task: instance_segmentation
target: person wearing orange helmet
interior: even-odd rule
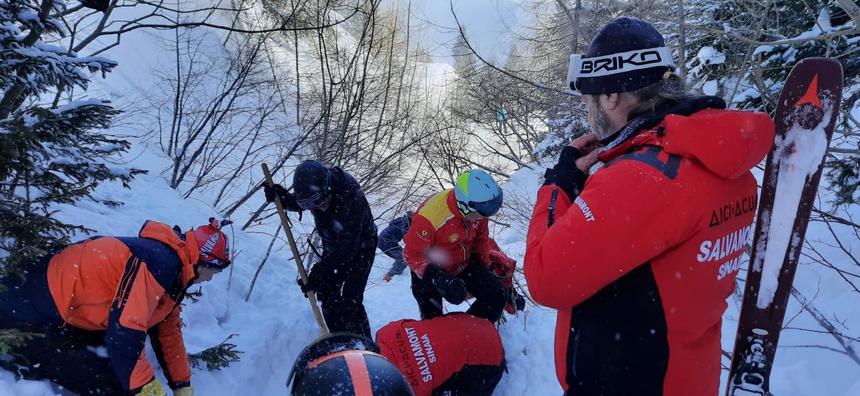
[[[0,280],[0,329],[14,329],[42,334],[13,351],[13,359],[1,364],[29,379],[47,379],[73,392],[85,395],[166,395],[162,385],[156,380],[151,366],[145,356],[145,341],[149,339],[174,395],[189,396],[193,394],[190,381],[191,371],[181,332],[180,305],[190,284],[207,281],[230,264],[229,241],[221,226],[229,223],[210,218],[209,223],[184,233],[179,228],[153,221],[146,221],[136,237],[95,236],[68,246],[36,263],[24,278],[12,277]]]

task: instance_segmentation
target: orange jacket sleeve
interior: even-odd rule
[[[161,323],[149,330],[149,339],[153,349],[170,387],[174,389],[191,385],[191,366],[188,361],[188,353],[185,349],[185,342],[182,338],[182,320],[180,316],[182,310],[178,305]]]
[[[423,278],[425,270],[431,261],[427,256],[428,251],[435,242],[436,232],[435,228],[428,219],[421,215],[416,213],[413,217],[412,222],[404,238],[404,258],[409,266],[418,276]]]
[[[163,321],[149,331],[150,341],[161,366],[168,381],[170,387],[174,389],[190,385],[191,373],[190,365],[181,330],[182,326],[181,317],[181,309],[178,305]]]
[[[692,235],[693,227],[679,226],[677,220],[670,223],[674,203],[683,198],[676,185],[665,182],[665,176],[649,165],[636,161],[621,161],[600,170],[589,179],[580,196],[571,201],[563,190],[553,185],[543,186],[539,191],[528,233],[524,267],[525,277],[532,297],[540,304],[559,309],[565,309],[577,305],[617,279],[681,241],[684,234]],[[557,195],[552,226],[548,227],[550,207],[554,190]]]
[[[144,263],[139,258],[132,256],[126,266],[109,313],[106,334],[106,345],[111,362],[120,381],[128,390],[138,389],[154,378],[152,369],[144,354],[144,349],[147,331],[159,301],[164,295],[165,291],[149,271]]]

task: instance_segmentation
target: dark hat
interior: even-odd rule
[[[329,196],[331,188],[331,177],[329,169],[320,162],[313,160],[306,160],[299,165],[296,169],[293,178],[293,186],[295,197],[300,206],[306,209],[312,209]]]
[[[584,94],[603,94],[633,91],[659,82],[666,72],[675,70],[671,49],[665,46],[664,38],[651,24],[638,19],[624,17],[611,21],[595,36],[584,56],[572,55],[568,76],[568,82],[572,90],[577,90]]]

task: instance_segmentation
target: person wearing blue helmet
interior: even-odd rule
[[[412,272],[412,292],[418,303],[422,320],[442,315],[442,299],[454,304],[461,304],[469,293],[476,298],[467,313],[495,322],[500,318],[506,299],[503,284],[489,269],[492,246],[488,229],[488,218],[496,214],[502,206],[503,194],[496,181],[482,170],[470,170],[459,176],[454,188],[437,193],[426,200],[413,216],[411,224],[404,239],[404,256]]]
[[[303,162],[296,168],[293,178],[293,191],[289,192],[283,186],[276,184],[270,187],[264,183],[266,198],[269,202],[280,199],[285,210],[299,212],[307,209],[314,217],[316,229],[322,240],[323,251],[317,263],[312,267],[306,284],[300,284],[304,294],[313,291],[317,293],[328,328],[333,332],[349,332],[370,337],[370,328],[363,302],[363,295],[374,259],[377,242],[377,231],[369,204],[357,181],[348,173],[337,167],[328,167],[317,161],[309,160]]]

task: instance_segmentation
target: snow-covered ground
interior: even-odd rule
[[[305,345],[317,337],[318,331],[307,302],[295,285],[296,269],[285,242],[280,240],[259,277],[250,300],[246,302],[245,297],[255,270],[265,254],[271,236],[253,232],[240,232],[236,226],[234,249],[241,252],[232,269],[232,276],[226,271],[202,286],[203,298],[197,303],[187,302],[183,312],[185,342],[190,353],[194,353],[219,343],[232,334],[237,334],[232,340],[242,352],[241,360],[220,371],[194,370],[192,382],[198,395],[284,395],[288,374],[294,359]],[[82,224],[104,235],[135,235],[144,221],[150,219],[178,225],[184,229],[206,223],[207,217],[219,215],[207,203],[211,197],[195,195],[188,199],[169,187],[161,173],[170,163],[156,148],[133,137],[134,146],[124,160],[131,166],[150,170],[150,174],[139,176],[127,190],[114,183],[103,184],[95,193],[99,198],[125,202],[124,207],[112,208],[87,202],[62,207],[58,215],[62,220]],[[816,396],[821,395],[860,396],[860,367],[844,355],[809,345],[829,347],[834,344],[830,336],[789,329],[782,334],[781,345],[772,379],[772,389],[776,395]],[[561,390],[555,378],[552,346],[555,314],[552,310],[530,305],[525,315],[510,318],[500,328],[508,362],[508,371],[496,391],[496,395],[559,395]],[[152,89],[151,70],[160,64],[163,51],[150,33],[141,31],[123,37],[123,43],[108,53],[121,64],[106,80],[96,80],[89,97],[109,96],[121,107],[135,102],[136,96]],[[522,263],[526,223],[544,168],[536,166],[516,173],[504,187],[507,205],[503,220],[512,227],[494,226],[493,235],[505,251]],[[392,261],[379,253],[365,293],[365,305],[374,331],[391,321],[418,317],[418,309],[410,292],[408,276],[398,276],[388,284],[381,280]],[[856,299],[833,271],[822,271],[821,266],[802,263],[795,283],[808,297],[817,296],[816,304],[839,316],[848,328],[857,329],[860,324],[860,311],[853,306]],[[19,381],[11,373],[0,370],[0,395],[43,396],[61,393],[47,382]],[[836,257],[840,255],[824,223],[811,223],[806,239],[823,241],[817,247]],[[724,323],[723,349],[732,350],[738,307],[734,299],[730,299]],[[819,328],[807,314],[795,315],[800,309],[793,299],[787,313],[793,327]],[[246,205],[255,208],[264,199],[260,193]],[[135,135],[135,120],[127,120],[127,132]],[[432,67],[437,75],[449,70],[445,67]],[[857,252],[860,246],[847,246]],[[464,310],[466,305],[449,309]],[[387,224],[379,220],[380,229]]]
[[[199,395],[227,395],[240,394],[273,395],[284,393],[287,376],[294,359],[304,346],[319,334],[307,302],[295,284],[296,270],[286,248],[275,252],[263,270],[250,300],[244,301],[253,273],[265,252],[269,240],[267,236],[235,232],[235,247],[242,252],[233,269],[232,280],[226,271],[202,287],[204,297],[197,303],[187,303],[183,313],[185,339],[189,352],[197,352],[220,342],[232,334],[238,334],[232,339],[244,353],[241,360],[220,371],[194,370],[193,383]],[[81,222],[102,234],[134,235],[143,221],[152,219],[187,227],[203,224],[214,209],[194,199],[184,199],[159,176],[157,170],[167,165],[166,160],[138,144],[130,157],[137,157],[130,165],[154,170],[151,174],[140,176],[127,190],[116,184],[106,184],[96,191],[100,198],[126,202],[124,206],[116,209],[85,203],[62,208],[60,216],[63,220]],[[554,311],[529,305],[527,316],[511,317],[500,329],[510,369],[497,389],[497,395],[561,394],[555,379],[552,352]],[[857,395],[860,388],[857,366],[833,352],[817,349],[798,348],[780,350],[773,378],[773,389],[777,395]],[[393,320],[417,317],[418,311],[410,292],[408,276],[397,276],[389,284],[380,280],[392,262],[380,253],[377,258],[366,292],[365,302],[373,331]],[[525,204],[534,197],[541,171],[537,169],[519,171],[505,187],[509,202]],[[506,219],[514,225],[508,229],[496,228],[494,235],[505,250],[520,260],[524,250],[525,224],[508,211]],[[16,381],[10,372],[0,372],[0,395],[53,395],[59,392],[44,382]],[[724,349],[730,349],[733,338],[737,307],[733,303],[726,315]],[[785,345],[817,343],[825,338],[810,339],[808,334],[787,331],[781,341]],[[802,268],[797,283],[803,287],[815,283]],[[852,301],[846,296],[828,296],[834,304]],[[796,312],[797,307],[789,307],[789,313]],[[810,233],[818,232],[813,224]]]
[[[286,248],[273,253],[260,275],[250,300],[244,301],[254,271],[264,255],[269,237],[237,231],[235,233],[234,248],[241,252],[233,267],[232,280],[227,270],[202,286],[203,297],[197,304],[187,301],[182,314],[185,325],[183,332],[188,351],[194,353],[219,343],[232,334],[237,334],[232,340],[243,353],[241,360],[220,371],[209,372],[204,369],[195,369],[192,382],[199,395],[226,395],[239,394],[272,395],[284,393],[287,376],[293,361],[303,347],[319,335],[307,301],[295,285],[296,269]],[[211,207],[194,199],[184,199],[163,180],[158,171],[169,163],[139,143],[129,157],[135,158],[129,165],[151,170],[151,174],[139,176],[127,190],[118,184],[105,184],[96,190],[97,197],[126,203],[121,208],[112,208],[86,202],[63,207],[58,216],[64,221],[80,223],[92,228],[102,235],[135,235],[143,221],[150,219],[178,225],[184,229],[205,223],[208,217],[216,214]],[[542,394],[560,393],[552,369],[552,313],[547,309],[533,308],[527,317],[512,318],[501,328],[511,373],[503,381],[497,394],[518,395],[537,390]],[[366,304],[373,331],[394,320],[418,317],[418,310],[410,291],[408,276],[397,276],[390,284],[380,280],[392,262],[380,253],[377,258],[366,293]],[[54,395],[60,392],[44,382],[16,381],[11,373],[0,371],[0,395]],[[521,252],[522,248],[512,247],[508,250]],[[150,351],[151,362],[156,362]]]

